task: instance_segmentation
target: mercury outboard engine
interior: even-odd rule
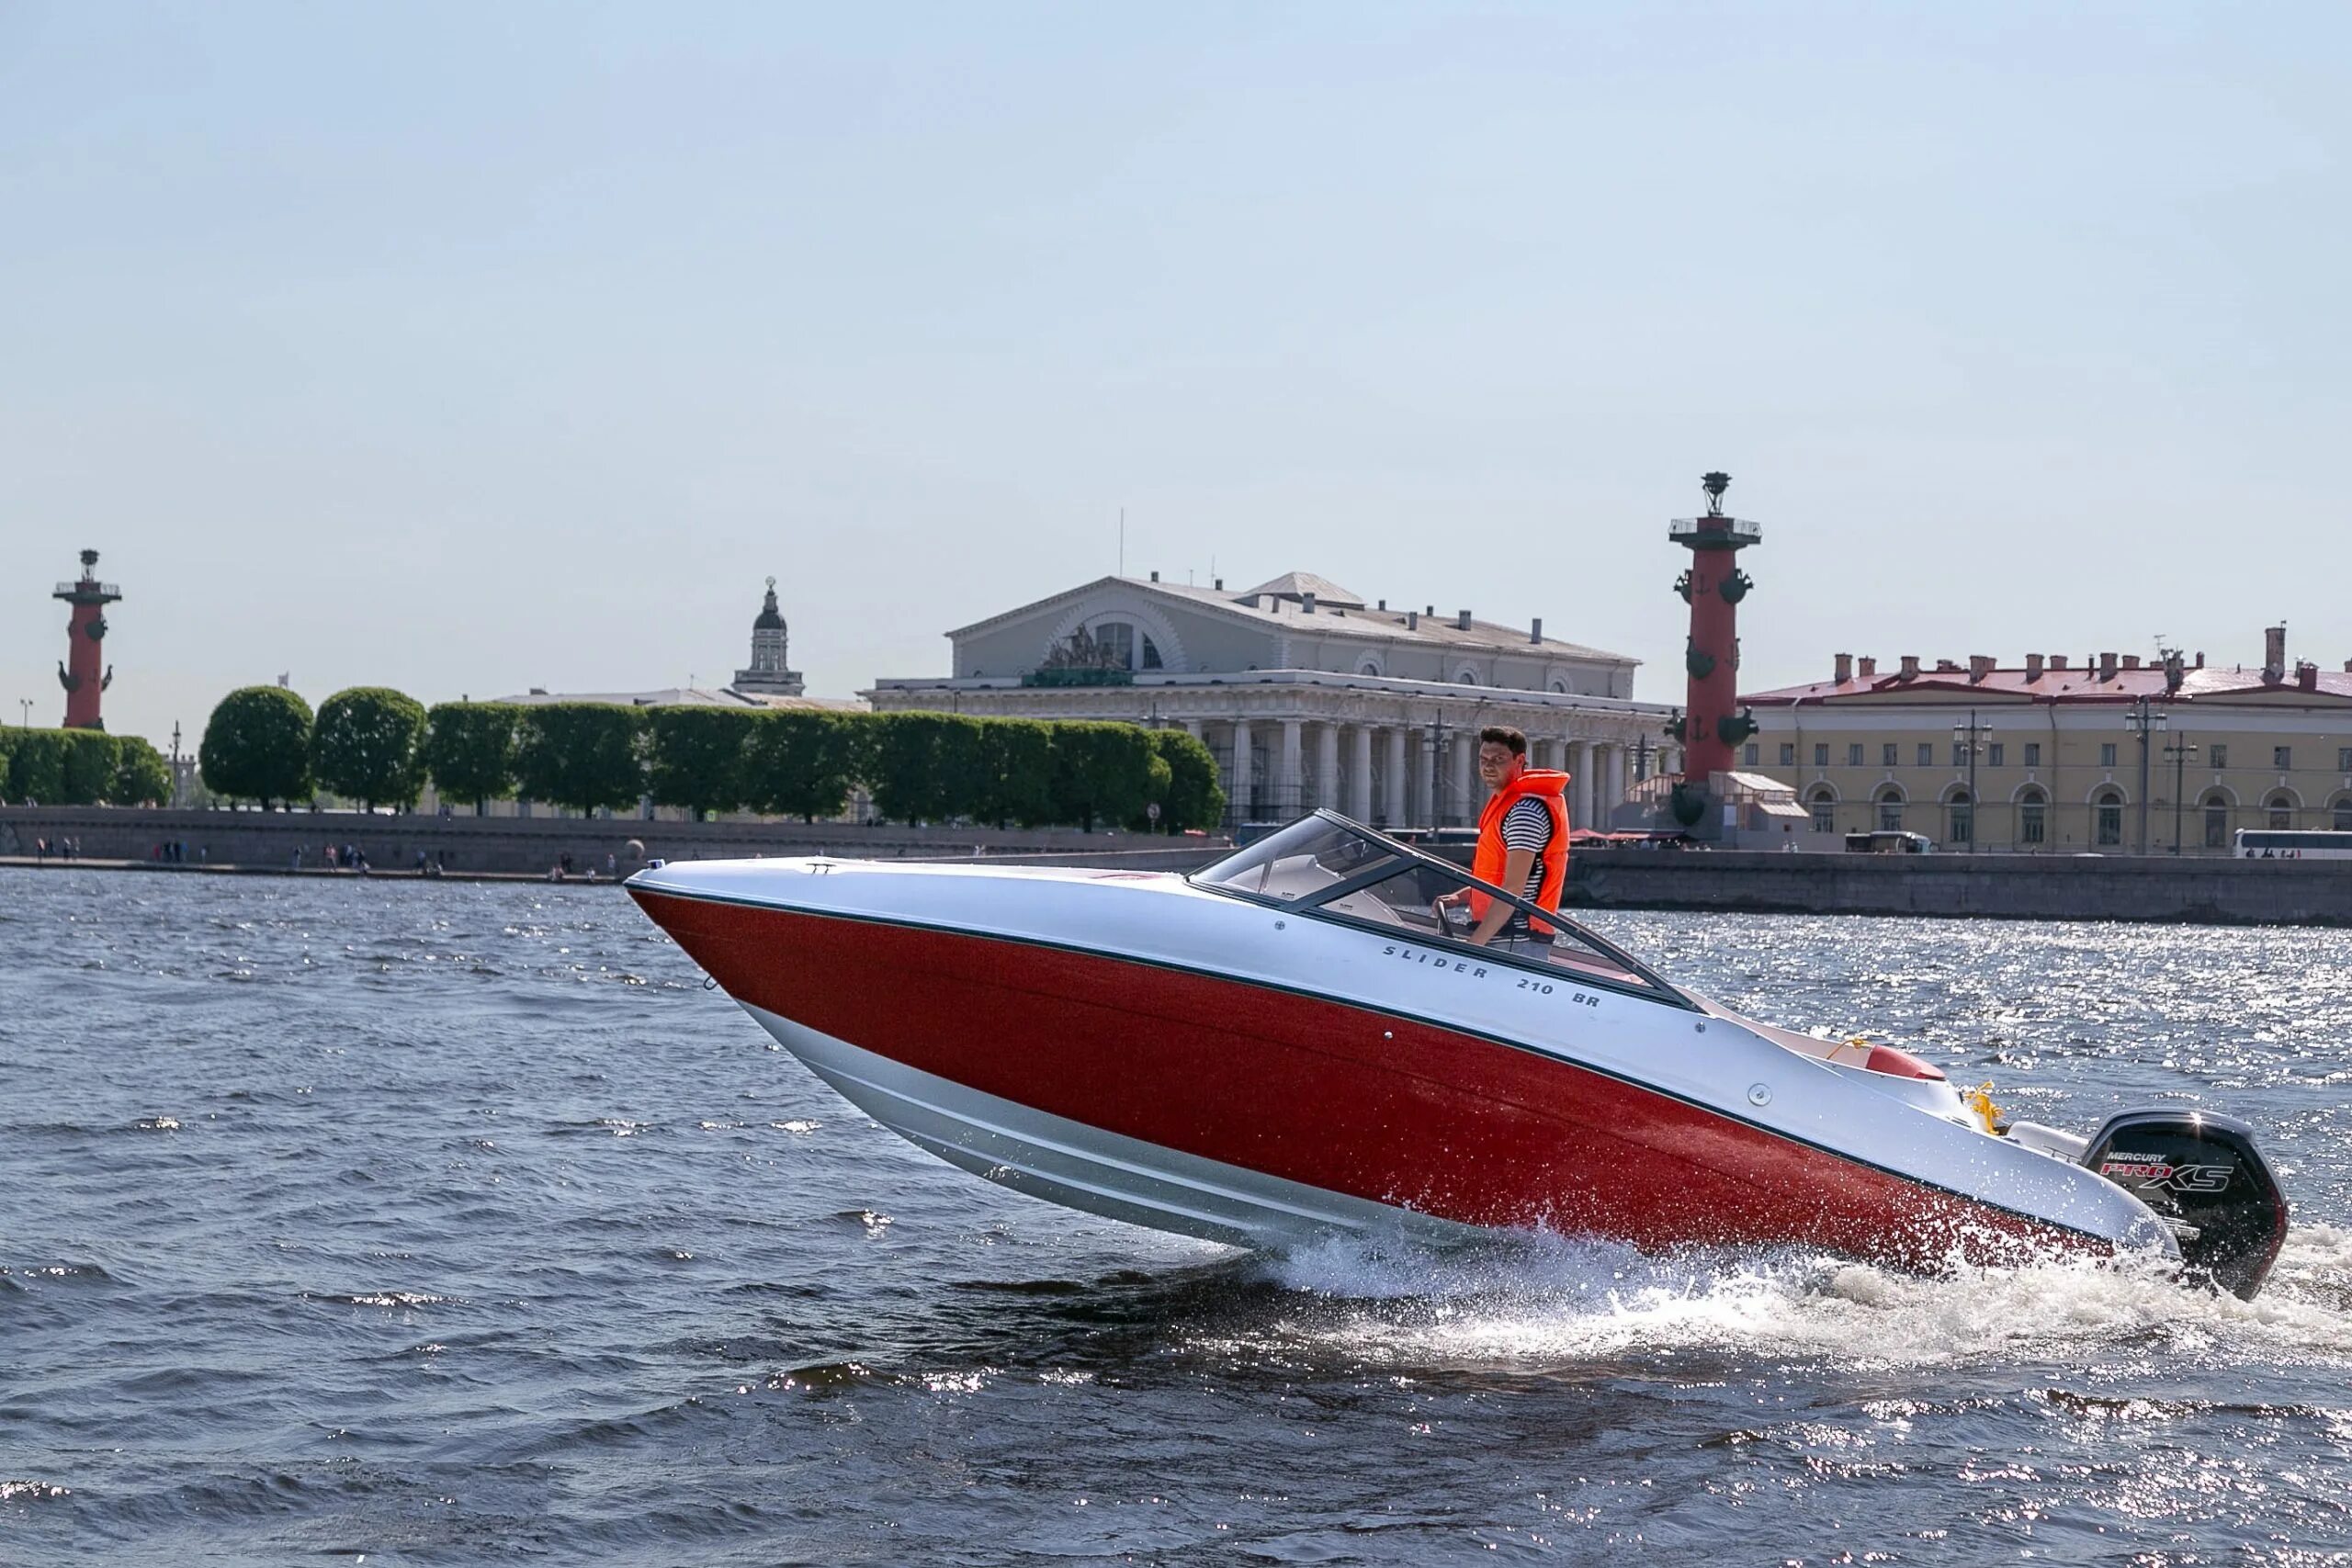
[[[2083,1164],[2139,1198],[2175,1231],[2186,1269],[2247,1300],[2255,1297],[2281,1247],[2287,1228],[2287,1206],[2275,1178],[2256,1145],[2252,1129],[2241,1121],[2208,1111],[2143,1108],[2111,1116],[2090,1144]]]

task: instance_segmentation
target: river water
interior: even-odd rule
[[[1922,1280],[1810,1254],[1643,1257],[1555,1238],[1438,1255],[1337,1244],[1288,1258],[1250,1256],[1069,1214],[981,1184],[902,1145],[817,1085],[612,889],[0,870],[0,1561],[9,1564],[298,1562],[741,1563],[1140,1560],[1342,1563],[1619,1558],[1729,1562],[2304,1563],[2352,1562],[2352,932],[1617,913],[1594,923],[1671,976],[1779,1022],[1879,1029],[2031,1118],[2086,1128],[2120,1104],[2167,1098],[2223,1107],[2255,1122],[2282,1173],[2298,1225],[2267,1293],[2252,1304],[2086,1266]]]

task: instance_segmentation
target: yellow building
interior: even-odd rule
[[[2340,672],[2285,661],[2283,627],[2272,627],[2262,666],[2224,668],[2171,652],[2161,662],[2103,652],[2091,660],[2034,654],[2014,668],[1980,656],[1961,663],[1905,657],[1889,672],[1871,659],[1837,655],[1833,680],[1746,695],[1758,730],[1743,747],[1742,768],[1789,783],[1813,819],[1806,847],[1829,847],[1854,830],[1898,828],[1926,834],[1945,849],[2032,852],[2227,852],[2236,829],[2352,829],[2352,661]]]

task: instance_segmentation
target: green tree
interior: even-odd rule
[[[319,785],[333,794],[359,801],[368,811],[381,802],[405,808],[413,805],[424,785],[424,769],[421,750],[427,720],[424,705],[403,694],[387,687],[349,688],[330,697],[318,711],[311,740],[311,772]]]
[[[9,794],[17,798],[52,804],[64,804],[64,751],[61,729],[20,729],[13,732],[9,769]]]
[[[983,761],[979,720],[946,714],[909,712],[883,715],[871,721],[872,746],[866,760],[865,781],[873,795],[877,813],[887,820],[938,822],[975,814],[984,796],[979,775]]]
[[[310,745],[313,714],[298,694],[277,686],[251,686],[232,692],[212,710],[198,753],[201,776],[209,788],[231,800],[248,799],[268,806],[311,795]]]
[[[1159,759],[1148,730],[1134,725],[1119,723],[1067,722],[1053,725],[1052,783],[1055,820],[1076,823],[1091,833],[1098,819],[1124,823],[1143,812],[1152,782],[1152,763]]]
[[[59,731],[63,746],[64,787],[60,802],[79,805],[96,804],[108,799],[114,784],[119,754],[118,739],[98,730],[76,728]]]
[[[645,710],[630,705],[591,703],[558,703],[526,706],[518,730],[516,771],[519,794],[528,798],[547,801],[587,814],[602,807],[620,810],[633,806],[645,795]]]
[[[749,709],[673,705],[650,710],[650,792],[658,803],[688,808],[698,821],[710,814],[741,808],[749,795],[747,749],[758,716]]]
[[[1181,728],[1152,731],[1152,744],[1170,773],[1164,795],[1159,798],[1162,813],[1159,827],[1171,833],[1192,829],[1215,830],[1223,821],[1227,801],[1215,755],[1202,739]]]
[[[771,815],[799,815],[805,822],[837,816],[845,808],[850,792],[859,776],[861,743],[872,716],[831,713],[820,710],[780,710],[754,716],[746,746],[744,765],[745,800],[752,809]]]
[[[978,820],[989,795],[985,731],[988,720],[948,714],[937,730],[935,759],[944,797],[941,816],[946,819]]]
[[[107,792],[107,799],[115,805],[160,806],[171,801],[174,781],[169,764],[152,743],[139,736],[116,737],[118,752],[115,777]]]
[[[52,729],[20,729],[13,732],[8,761],[7,794],[52,805],[93,805],[111,797],[119,748],[115,738],[97,730],[56,728]]]
[[[0,803],[15,795],[15,787],[12,777],[12,758],[17,737],[29,731],[0,726]]]
[[[979,797],[973,815],[1000,828],[1011,825],[1035,827],[1053,820],[1052,728],[1044,722],[1019,719],[991,719],[980,726]]]
[[[445,800],[471,800],[479,816],[489,800],[511,797],[516,789],[515,764],[518,723],[523,710],[516,705],[465,702],[436,704],[427,712],[424,760],[436,790]]]

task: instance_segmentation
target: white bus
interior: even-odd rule
[[[2241,858],[2352,858],[2352,832],[2325,830],[2275,830],[2238,829],[2234,835],[2234,853]]]

